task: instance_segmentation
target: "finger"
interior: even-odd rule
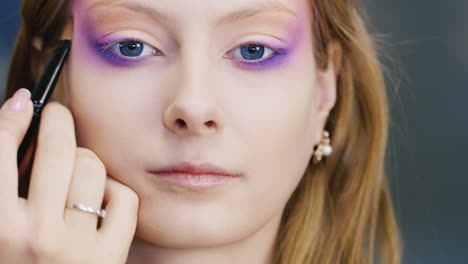
[[[110,245],[115,244],[115,241],[121,241],[121,246],[126,247],[131,244],[136,230],[137,218],[139,202],[139,198],[135,192],[126,186],[109,177],[107,179],[104,198],[105,208],[107,212],[107,217],[103,219],[101,227],[99,231],[102,240]],[[119,250],[126,250],[123,248]]]
[[[34,153],[34,147],[36,143],[36,139],[35,137],[31,140],[30,144],[26,150],[25,154],[24,155],[23,162],[20,164],[18,164],[19,168],[18,167],[19,179],[21,179],[21,177],[26,176],[24,175],[31,172],[28,172],[28,171],[32,165],[32,160]]]
[[[30,100],[31,93],[26,89],[19,89],[14,95],[14,96],[5,103],[0,110],[0,194],[0,204],[4,201],[10,201],[18,198],[18,175],[17,154],[19,146],[27,130],[32,117],[33,107],[32,103]]]
[[[50,222],[51,219],[63,221],[63,212],[68,194],[69,187],[73,173],[76,149],[76,143],[73,119],[70,111],[63,106],[55,102],[48,105],[43,109],[37,141],[37,148],[31,178],[30,188],[28,196],[28,204],[35,215],[41,220]]]
[[[105,167],[96,155],[92,151],[82,148],[77,149],[74,174],[72,180],[69,191],[68,202],[66,203],[70,206],[77,204],[81,204],[92,207],[97,210],[101,208],[104,195],[106,180],[106,174]],[[84,232],[92,231],[94,234],[97,228],[98,216],[94,214],[83,212],[76,209],[65,209],[64,219],[65,223],[72,228]]]

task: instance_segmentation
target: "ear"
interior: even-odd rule
[[[337,81],[339,73],[341,67],[342,55],[342,51],[341,46],[337,43],[331,43],[328,47],[328,60],[326,69],[318,69],[317,76],[318,100],[316,109],[318,121],[318,126],[316,135],[316,139],[320,140],[322,132],[324,128],[330,112],[335,105],[337,96]]]

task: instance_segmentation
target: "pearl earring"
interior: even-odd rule
[[[325,130],[324,132],[323,130],[321,141],[314,152],[313,157],[313,163],[316,164],[320,162],[322,160],[323,156],[327,157],[331,155],[333,150],[331,145],[330,144],[329,132]]]

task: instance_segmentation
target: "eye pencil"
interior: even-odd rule
[[[25,136],[19,148],[17,157],[18,167],[20,166],[23,161],[27,150],[31,142],[37,135],[41,113],[51,96],[58,80],[64,64],[68,56],[71,46],[71,40],[61,40],[59,43],[39,80],[36,84],[32,92],[31,99],[33,103],[34,107],[33,117]],[[19,178],[18,193],[20,197],[27,198],[27,195],[29,187],[30,178],[31,176],[29,172]]]

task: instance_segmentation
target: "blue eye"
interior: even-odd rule
[[[124,57],[129,57],[136,58],[144,56],[152,55],[156,55],[157,53],[156,49],[142,42],[134,40],[129,40],[125,41],[121,41],[113,44],[108,48],[111,50],[115,53]]]
[[[243,45],[233,51],[231,57],[234,58],[240,58],[249,61],[255,61],[269,57],[273,54],[275,53],[275,51],[263,45],[257,44],[250,44],[246,45]]]
[[[249,45],[247,46],[241,46],[240,49],[241,54],[244,59],[249,60],[256,60],[261,59],[265,52],[265,47],[257,45]]]
[[[143,50],[144,46],[144,44],[140,42],[134,41],[125,41],[127,42],[123,42],[119,43],[119,49],[122,54],[129,57],[135,57],[140,56]]]

